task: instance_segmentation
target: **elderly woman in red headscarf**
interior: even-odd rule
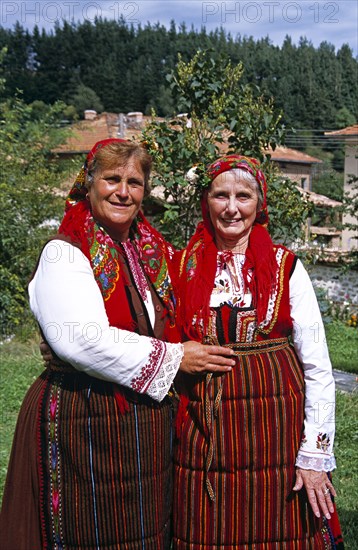
[[[116,139],[110,139],[95,144],[67,199],[65,214],[57,236],[45,245],[29,288],[30,304],[55,358],[31,387],[20,411],[4,494],[0,538],[2,547],[7,550],[71,549],[110,550],[114,548],[164,550],[170,546],[172,487],[172,425],[175,406],[168,394],[178,369],[188,372],[227,371],[234,362],[225,348],[205,346],[196,342],[166,343],[174,331],[174,304],[170,274],[171,248],[141,214],[142,199],[149,191],[151,159],[145,149],[136,144]]]
[[[174,458],[174,549],[274,549],[334,548],[339,542],[337,514],[333,502],[335,492],[328,473],[336,467],[332,450],[334,435],[334,382],[319,309],[309,277],[299,259],[283,246],[273,244],[267,230],[266,182],[257,160],[237,155],[231,155],[218,159],[208,169],[208,185],[202,196],[203,219],[181,257],[178,290],[178,322],[184,338],[227,347],[235,352],[236,366],[229,372],[192,377],[179,373],[176,382],[181,399],[177,421],[178,438]]]

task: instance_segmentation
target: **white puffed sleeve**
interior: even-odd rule
[[[109,326],[102,296],[94,277],[89,261],[79,249],[61,240],[52,240],[44,248],[34,277],[29,286],[30,306],[48,343],[60,359],[69,363],[74,367],[94,377],[123,385],[140,393],[144,393],[160,402],[167,393],[178,370],[183,354],[183,345],[166,343],[159,340]]]
[[[291,315],[294,324],[293,335],[294,346],[303,367],[305,384],[305,410],[304,433],[300,449],[297,456],[296,466],[305,469],[312,469],[318,471],[330,471],[336,467],[333,451],[333,447],[335,431],[335,385],[325,337],[325,332],[319,308],[313,287],[308,274],[299,259],[291,277],[289,286]]]

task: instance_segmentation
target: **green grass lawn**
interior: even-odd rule
[[[340,321],[332,321],[331,323],[327,323],[325,326],[326,337],[333,368],[358,374],[358,328],[355,328],[348,326]]]
[[[344,394],[337,392],[337,432],[335,446],[335,451],[338,467],[334,475],[333,481],[338,493],[337,504],[347,549],[356,550],[358,543],[358,474],[357,448],[358,436],[357,429],[358,407],[358,394]],[[13,342],[0,346],[0,481],[0,499],[2,495],[10,449],[18,411],[28,387],[43,369],[38,349],[38,338],[34,337],[29,343]]]

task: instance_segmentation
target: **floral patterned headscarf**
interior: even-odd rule
[[[67,197],[65,211],[66,211],[77,203],[86,199],[87,192],[86,181],[86,177],[88,170],[88,166],[91,161],[93,161],[98,150],[102,148],[107,146],[112,143],[131,143],[127,140],[116,138],[110,138],[103,140],[99,141],[95,144],[87,155],[85,162],[77,176],[71,189]]]
[[[241,155],[233,154],[221,157],[210,165],[207,170],[207,174],[212,181],[222,173],[235,169],[241,169],[251,174],[257,182],[260,188],[263,198],[263,202],[261,208],[256,217],[256,222],[265,226],[268,222],[267,199],[267,186],[266,179],[263,173],[260,169],[260,164],[257,159],[248,157]]]

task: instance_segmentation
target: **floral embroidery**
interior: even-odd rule
[[[221,278],[222,279],[216,279],[215,282],[213,290],[213,293],[220,293],[225,292],[223,293],[228,293],[230,292],[230,288],[229,281]]]
[[[307,444],[307,439],[305,433],[303,433],[300,446],[302,447],[306,442]]]
[[[93,270],[94,276],[102,292],[104,300],[108,300],[115,289],[116,283],[119,277],[118,253],[116,254],[117,258],[113,256],[107,246],[95,243],[91,249],[91,254],[93,262]]]
[[[196,271],[197,265],[197,259],[196,250],[202,245],[202,241],[198,241],[193,247],[191,251],[190,256],[186,264],[186,277],[189,282],[194,276]],[[182,262],[181,263],[183,264],[185,257],[185,253],[182,258]],[[180,273],[182,273],[182,266],[181,264]]]
[[[132,380],[131,384],[131,388],[136,392],[143,393],[151,381],[158,371],[162,363],[165,352],[165,343],[161,341],[155,339],[151,339],[151,341],[153,348],[149,356],[148,362],[144,366],[141,370],[140,375]]]
[[[187,263],[186,270],[188,281],[192,279],[194,277],[197,264],[197,262],[195,254],[194,254],[190,256]]]
[[[219,252],[217,260],[217,268],[212,295],[216,295],[222,298],[219,305],[229,304],[230,306],[243,308],[248,307],[251,303],[251,293],[249,292],[245,294],[245,285],[242,273],[242,267],[245,261],[245,256],[231,253],[232,252]],[[217,307],[217,300],[211,298],[210,305],[213,307]]]
[[[142,268],[140,265],[138,255],[132,243],[128,240],[127,242],[122,244],[124,250],[126,254],[132,275],[134,279],[135,284],[144,302],[147,302],[148,300],[147,292],[149,292],[149,287]]]
[[[316,445],[317,449],[321,449],[324,452],[328,452],[328,449],[330,445],[330,439],[328,435],[328,434],[320,432],[317,437]]]
[[[175,301],[166,258],[165,253],[164,246],[166,246],[170,257],[174,254],[174,250],[167,242],[165,245],[158,240],[155,235],[151,233],[142,221],[138,220],[134,229],[136,243],[142,264],[160,298],[161,298],[165,305],[169,314],[171,324],[174,324],[174,311]]]
[[[85,229],[89,245],[90,254],[94,276],[97,283],[102,293],[104,301],[108,300],[115,289],[119,276],[120,269],[118,259],[118,252],[111,238],[98,224],[94,222],[92,217],[88,215],[85,225]]]
[[[148,269],[148,273],[153,275],[160,271],[163,257],[163,254],[158,242],[154,239],[152,234],[148,230],[144,225],[141,229],[141,235],[139,240],[140,246],[141,258],[143,262],[147,265]]]

